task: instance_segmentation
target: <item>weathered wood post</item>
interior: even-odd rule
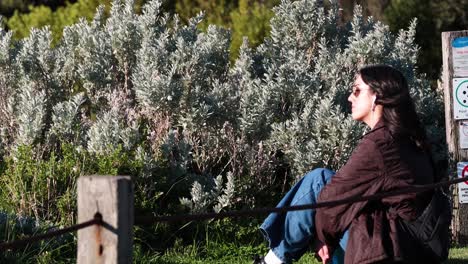
[[[96,225],[78,230],[78,239],[77,264],[115,264],[132,263],[133,239],[133,217],[134,212],[133,203],[134,203],[132,182],[129,176],[104,176],[92,175],[78,178],[78,223],[92,220],[96,213],[102,214],[103,226]]]
[[[448,146],[448,151],[453,163],[468,161],[468,148],[465,146],[462,148],[460,143],[466,144],[464,138],[460,138],[460,126],[468,120],[466,113],[459,113],[468,110],[468,97],[461,89],[459,94],[454,94],[454,89],[459,88],[459,78],[468,78],[468,55],[463,47],[463,42],[461,48],[457,43],[464,41],[468,34],[468,30],[463,31],[442,32],[442,46],[443,64],[442,83],[444,91],[445,115],[446,139]],[[468,244],[468,203],[460,203],[458,190],[457,186],[454,186],[454,196],[452,228],[453,236],[456,243],[463,244]],[[455,112],[454,99],[456,99],[457,108]],[[457,164],[452,164],[448,168],[452,168]],[[454,87],[454,78],[457,86],[458,87]],[[455,48],[456,54],[453,53]],[[461,106],[462,110],[458,110]]]

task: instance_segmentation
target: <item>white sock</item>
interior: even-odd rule
[[[264,261],[268,264],[283,264],[282,260],[278,258],[272,250],[269,250],[269,251],[265,257],[264,256]]]

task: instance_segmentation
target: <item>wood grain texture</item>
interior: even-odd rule
[[[453,89],[452,81],[454,77],[453,70],[452,42],[455,38],[468,36],[468,30],[463,31],[445,32],[442,33],[442,47],[443,63],[442,82],[444,94],[445,116],[446,140],[448,147],[451,162],[457,163],[463,161],[468,161],[468,149],[460,149],[459,140],[458,121],[454,119],[453,102]],[[463,245],[468,245],[468,204],[459,204],[458,197],[458,188],[454,186],[453,214],[452,227],[453,237],[456,242]],[[456,164],[451,164],[450,168],[456,168]],[[450,174],[454,174],[457,172],[450,172]]]
[[[77,264],[115,264],[132,263],[133,239],[133,219],[134,209],[133,187],[129,176],[101,176],[93,175],[78,178],[78,223],[84,222],[94,218],[95,214],[99,212],[102,216],[104,222],[104,226],[92,226],[78,231],[78,237]]]

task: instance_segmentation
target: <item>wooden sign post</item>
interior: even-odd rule
[[[103,225],[96,225],[78,230],[78,239],[77,264],[121,264],[132,263],[133,241],[133,203],[134,203],[132,183],[129,176],[86,176],[78,178],[78,222],[82,223],[93,219],[96,213],[102,215]]]
[[[463,31],[442,32],[442,46],[443,64],[442,83],[444,91],[445,115],[446,138],[451,164],[450,168],[456,167],[456,163],[468,161],[468,129],[466,136],[463,129],[466,123],[468,128],[468,90],[468,86],[465,87],[464,78],[468,78],[468,30]],[[458,196],[459,195],[457,186],[454,186],[453,213],[452,227],[453,237],[456,243],[464,245],[468,244],[468,203],[461,203]]]

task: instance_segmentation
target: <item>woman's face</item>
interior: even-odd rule
[[[375,94],[368,85],[364,83],[360,75],[357,75],[354,82],[353,86],[352,91],[348,98],[348,101],[351,102],[352,108],[352,118],[355,120],[364,122],[372,127],[374,122],[373,117],[373,113],[372,109],[375,98]]]

